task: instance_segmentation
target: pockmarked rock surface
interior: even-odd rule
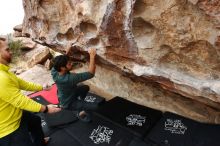
[[[220,103],[220,61],[219,57],[220,41],[220,15],[219,11],[220,3],[218,0],[170,0],[168,1],[160,0],[56,0],[23,0],[25,15],[23,23],[22,32],[23,36],[29,36],[36,42],[50,47],[54,50],[63,53],[70,49],[70,55],[73,60],[84,61],[88,61],[88,48],[97,47],[97,64],[102,68],[106,68],[105,72],[96,75],[94,84],[106,90],[113,95],[120,95],[131,100],[138,101],[144,105],[175,112],[179,114],[199,120],[215,123],[220,123],[219,119]],[[108,71],[114,73],[110,76],[104,76]],[[169,101],[170,106],[163,104],[163,101]],[[158,92],[161,93],[161,98],[156,98]],[[181,110],[177,110],[176,104],[181,107]],[[112,78],[111,82],[107,82],[108,78]],[[123,90],[117,90],[123,85]],[[202,112],[202,107],[208,111]],[[140,91],[144,96],[143,98],[138,91]],[[126,82],[126,80],[131,80],[131,82]],[[177,95],[179,100],[175,99]],[[119,74],[117,78],[115,74]]]

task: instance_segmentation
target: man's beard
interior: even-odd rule
[[[9,63],[11,63],[12,59],[10,58],[8,58],[7,61]]]
[[[0,59],[2,63],[6,63],[7,64],[11,63],[12,59],[12,58],[8,56],[9,57],[4,57],[0,55]]]
[[[11,63],[12,59],[12,57],[8,57],[6,58],[5,59],[5,60],[7,63]]]

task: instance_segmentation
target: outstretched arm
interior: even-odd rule
[[[96,66],[95,63],[96,49],[95,48],[91,48],[88,52],[89,52],[90,57],[89,70],[88,71],[94,75],[95,73]]]
[[[36,84],[31,82],[26,81],[18,77],[17,76],[17,80],[19,84],[19,88],[22,90],[29,91],[39,91],[43,89],[43,85],[42,87],[40,84]]]
[[[88,51],[90,56],[90,58],[89,67],[87,72],[79,73],[70,74],[69,81],[74,84],[76,84],[80,82],[82,82],[86,80],[91,79],[93,76],[94,78],[96,66],[95,63],[96,50],[97,49],[93,48]]]
[[[40,104],[21,93],[21,90],[16,86],[14,81],[10,78],[6,76],[1,76],[0,89],[1,93],[0,91],[0,100],[4,101],[6,103],[13,105],[14,107],[29,111],[34,112],[42,112],[46,110],[46,106]],[[57,108],[53,106],[48,106],[48,113],[52,113],[60,111],[60,108]],[[38,89],[38,86],[34,87],[36,86],[32,85],[26,89]],[[42,89],[42,86],[39,86],[39,89]],[[19,83],[21,82],[23,83],[21,79]],[[3,92],[3,91],[7,91],[8,92]],[[25,88],[25,86],[23,87]]]

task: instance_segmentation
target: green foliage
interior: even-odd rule
[[[23,43],[22,40],[13,40],[12,37],[8,36],[8,45],[13,55],[13,60],[16,61],[21,54],[21,48],[23,47]]]
[[[22,40],[18,40],[14,41],[13,40],[9,40],[9,44],[8,42],[9,47],[11,50],[13,54],[13,55],[17,55],[15,54],[20,55],[21,49],[23,47],[23,43]]]
[[[11,50],[14,56],[15,54],[16,56],[20,55],[21,51],[22,46],[23,48],[23,44],[22,40],[14,40],[16,41],[13,40],[11,35],[8,35],[8,46]]]

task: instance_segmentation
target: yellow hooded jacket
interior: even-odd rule
[[[19,127],[23,110],[25,110],[35,112],[39,112],[41,108],[41,104],[38,103],[29,98],[23,94],[22,95],[21,90],[34,91],[38,91],[42,90],[42,86],[33,83],[27,82],[19,78],[14,74],[9,71],[9,67],[0,63],[0,138],[1,138],[10,134],[15,131]]]

